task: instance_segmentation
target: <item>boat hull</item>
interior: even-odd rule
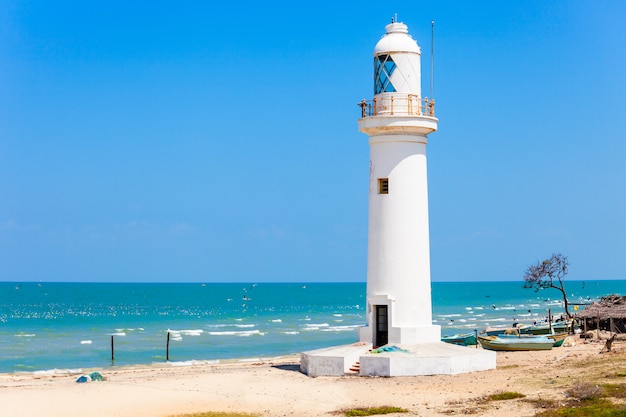
[[[560,347],[563,343],[565,339],[568,335],[568,333],[557,333],[559,334],[536,335],[527,334],[515,335],[506,335],[502,334],[497,336],[506,340],[512,340],[510,339],[517,340],[522,339],[526,340],[530,339],[533,340],[537,340],[537,338],[543,339],[547,338],[553,341],[553,347]]]
[[[522,334],[544,335],[548,335],[553,332],[558,333],[568,332],[572,327],[572,323],[558,322],[551,325],[534,325],[523,328],[520,330]]]
[[[477,343],[476,337],[474,333],[468,333],[470,334],[465,334],[449,336],[445,336],[440,339],[444,342],[454,344],[465,346],[475,346]]]
[[[514,337],[482,336],[478,335],[478,341],[484,349],[496,351],[523,351],[546,350],[551,350],[555,342],[551,339],[544,337],[531,338],[527,337]]]

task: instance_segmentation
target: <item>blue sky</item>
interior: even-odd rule
[[[525,267],[559,251],[571,261],[569,279],[626,279],[626,3],[621,1],[339,2],[154,2],[5,1],[0,8],[0,281],[366,281],[368,150],[367,137],[357,131],[358,101],[372,98],[372,52],[386,25],[395,13],[422,47],[423,91],[429,90],[431,20],[435,20],[435,95],[440,130],[430,136],[428,151],[432,280],[437,281],[521,280]]]

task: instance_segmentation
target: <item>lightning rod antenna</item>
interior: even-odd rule
[[[430,90],[430,98],[433,99],[434,95],[434,29],[435,21],[431,19],[431,63]]]

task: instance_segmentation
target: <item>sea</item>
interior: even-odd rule
[[[110,369],[118,366],[165,364],[173,366],[228,361],[255,361],[289,355],[313,349],[358,342],[358,328],[366,323],[365,311],[366,283],[92,283],[0,282],[0,373],[32,372],[37,373],[79,372],[83,369]],[[530,323],[544,319],[549,311],[554,315],[564,314],[561,292],[553,289],[525,289],[520,281],[496,282],[432,282],[433,323],[442,326],[442,336],[464,333],[489,327],[509,327],[513,322]],[[567,281],[565,287],[572,313],[601,297],[613,294],[626,295],[626,280]]]

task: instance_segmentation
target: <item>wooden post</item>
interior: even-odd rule
[[[115,336],[111,335],[111,361],[114,362],[115,355],[114,354],[114,337]]]
[[[552,310],[548,309],[548,314],[549,332],[551,334],[553,334],[552,325],[552,318],[551,311]]]
[[[168,330],[167,335],[166,352],[166,361],[169,361],[169,351],[170,337],[170,333]]]

